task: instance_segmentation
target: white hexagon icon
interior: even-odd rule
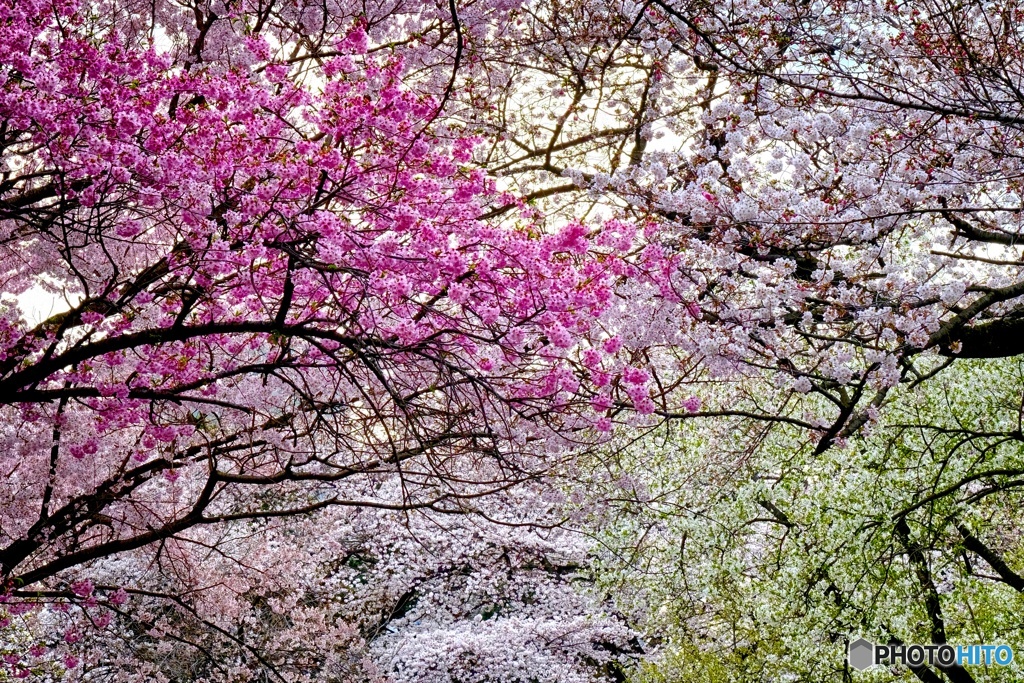
[[[874,664],[874,644],[862,637],[850,643],[848,649],[848,663],[856,670],[865,670]]]

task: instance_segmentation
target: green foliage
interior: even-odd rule
[[[607,551],[602,560],[608,587],[648,633],[659,654],[655,663],[635,672],[638,682],[873,681],[917,680],[905,667],[855,672],[845,662],[846,643],[860,635],[876,642],[933,643],[945,638],[952,644],[1007,643],[1024,659],[1024,584],[1013,583],[1024,574],[1021,509],[1024,490],[1024,362],[1004,361],[960,361],[931,380],[893,390],[860,432],[817,456],[807,429],[781,422],[759,423],[741,418],[674,422],[638,442],[621,446],[605,462],[607,474],[595,487],[620,487],[625,492],[620,507],[593,512]],[[967,667],[975,681],[1019,680],[1024,671],[1019,660],[1010,668]],[[813,396],[777,396],[794,417],[824,412]],[[723,394],[768,396],[772,389],[749,379],[745,392],[723,387]],[[623,480],[621,472],[645,472],[643,479]]]

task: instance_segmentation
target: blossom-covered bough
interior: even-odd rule
[[[933,2],[695,3],[667,2],[589,4],[575,11],[570,2],[533,5],[528,30],[535,68],[544,86],[516,94],[542,93],[550,124],[536,114],[530,125],[503,110],[494,124],[508,159],[495,167],[514,176],[537,196],[563,197],[570,211],[581,191],[594,201],[618,202],[661,222],[660,243],[680,256],[670,285],[682,300],[698,302],[701,321],[692,330],[680,308],[676,318],[655,317],[645,335],[681,341],[684,363],[694,358],[724,376],[744,367],[777,374],[798,391],[819,393],[835,406],[817,435],[822,451],[863,423],[894,383],[927,375],[941,359],[1005,357],[1019,354],[1019,215],[1020,39],[1013,28],[1014,6]]]
[[[364,516],[379,513],[394,544],[414,539],[434,558],[453,543],[472,577],[479,557],[541,576],[527,561],[487,548],[475,552],[459,524],[439,521],[467,511],[492,522],[557,524],[546,478],[569,462],[573,449],[610,429],[610,383],[624,368],[600,322],[620,281],[665,269],[660,254],[638,249],[640,233],[623,221],[545,226],[542,215],[525,207],[503,223],[481,220],[489,204],[517,203],[470,161],[479,141],[467,127],[443,118],[472,20],[480,24],[503,7],[454,9],[418,4],[304,6],[294,3],[121,3],[19,0],[0,4],[1,258],[4,282],[0,359],[4,485],[0,493],[4,676],[52,675],[81,664],[98,676],[124,667],[111,640],[161,634],[158,647],[187,643],[206,675],[237,676],[248,666],[276,676],[316,676],[330,657],[301,658],[284,644],[343,618],[341,606],[302,620],[291,606],[340,599],[315,582],[341,580],[346,556],[359,555],[359,535],[313,534],[317,524],[373,526]],[[550,602],[535,609],[525,588],[509,593],[522,649],[541,651],[537,662],[510,652],[498,663],[545,671],[550,680],[588,680],[628,646],[626,631],[582,603],[553,561]],[[362,581],[383,597],[346,621],[338,640],[314,644],[328,650],[355,638],[367,648],[389,622],[411,609],[411,598],[371,584],[387,577],[364,571]],[[388,675],[416,679],[419,654],[402,650]],[[630,396],[652,411],[645,373],[629,367]],[[298,539],[326,545],[323,554],[291,567]],[[454,569],[424,558],[418,583],[439,582]],[[457,652],[436,677],[475,665]],[[273,631],[277,645],[246,640],[251,628]],[[390,554],[385,543],[365,561],[374,567]],[[309,570],[284,590],[285,575]],[[472,618],[467,607],[448,620]],[[200,638],[185,623],[206,627]]]

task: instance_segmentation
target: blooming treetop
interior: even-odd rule
[[[648,374],[628,366],[599,324],[619,283],[632,278],[662,279],[667,267],[661,252],[636,249],[643,234],[632,224],[611,220],[586,226],[573,220],[551,231],[525,204],[513,222],[482,221],[487,202],[516,203],[470,162],[478,139],[438,119],[452,84],[416,38],[416,27],[438,27],[430,6],[333,7],[328,10],[245,2],[195,5],[9,0],[0,4],[0,233],[5,296],[0,313],[0,409],[3,413],[0,561],[8,601],[47,589],[72,600],[95,599],[96,584],[86,578],[66,585],[69,570],[136,550],[193,542],[203,547],[203,529],[303,514],[333,507],[456,512],[480,507],[473,501],[543,473],[574,445],[610,428],[611,391],[620,384],[642,414],[654,411]],[[30,670],[15,655],[5,666],[17,676]],[[26,300],[57,311],[36,320]],[[457,34],[456,67],[465,41]],[[175,554],[184,567],[197,558]]]
[[[784,402],[747,413],[799,420],[824,450],[865,424],[896,382],[917,380],[957,357],[999,357],[1020,354],[1020,259],[1021,37],[1015,29],[1020,3],[956,3],[928,0],[845,2],[776,1],[708,3],[671,0],[579,3],[558,0],[527,5],[501,47],[521,55],[511,65],[491,56],[511,84],[493,111],[479,109],[475,120],[493,135],[493,166],[554,210],[580,214],[595,202],[619,206],[662,223],[659,246],[678,255],[670,284],[679,299],[697,305],[661,312],[637,287],[614,313],[625,346],[642,349],[654,339],[674,342],[677,356],[654,363],[660,383],[708,372],[711,380],[767,372],[796,393],[813,392],[831,405],[814,415],[795,413]],[[681,386],[683,393],[663,407],[674,416],[693,387]],[[708,418],[735,409],[724,404],[703,411]]]

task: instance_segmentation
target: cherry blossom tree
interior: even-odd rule
[[[600,325],[614,292],[625,280],[661,280],[669,262],[659,249],[642,248],[645,226],[610,220],[552,225],[471,163],[480,141],[465,126],[444,117],[473,27],[503,9],[405,5],[309,7],[287,3],[91,3],[19,0],[0,4],[2,177],[0,197],[4,283],[0,371],[4,444],[0,563],[3,576],[5,676],[51,675],[81,665],[110,667],[119,649],[96,644],[149,632],[163,650],[179,640],[201,653],[209,669],[231,679],[255,667],[310,676],[327,664],[274,659],[242,636],[248,627],[273,631],[278,652],[324,628],[337,646],[363,641],[408,673],[422,670],[415,654],[364,632],[388,593],[364,613],[344,618],[340,606],[305,616],[297,601],[331,600],[322,587],[299,586],[277,593],[250,589],[262,563],[282,571],[297,554],[311,555],[303,582],[338,577],[338,563],[363,551],[302,525],[354,524],[360,510],[380,516],[373,562],[393,561],[386,543],[399,544],[401,516],[475,514],[492,523],[550,523],[548,509],[519,504],[489,515],[487,502],[569,465],[573,451],[609,430],[612,379],[643,414],[653,411],[648,373],[621,360],[619,341]],[[496,666],[550,671],[550,680],[591,680],[614,655],[594,643],[624,644],[627,631],[555,604],[534,608],[545,583],[540,579],[508,588],[519,621],[488,623],[495,644],[514,631],[521,651],[547,648],[537,661],[476,652],[483,681]],[[435,565],[487,556],[515,575],[530,552],[524,539],[515,555],[470,547],[419,568],[419,583],[442,582],[446,569]],[[482,218],[490,205],[510,205],[503,222]],[[417,638],[432,643],[459,639],[423,628]],[[226,662],[212,642],[234,646],[241,660]],[[442,542],[405,530],[427,549]],[[559,578],[550,590],[568,596],[572,586]],[[62,623],[61,645],[45,636]],[[584,661],[592,673],[564,673]],[[189,619],[210,638],[193,637]],[[430,522],[408,522],[425,535]]]
[[[588,564],[589,542],[559,527],[550,515],[548,527],[499,525],[478,516],[329,508],[311,522],[290,518],[223,525],[214,533],[191,533],[186,543],[175,539],[162,550],[148,548],[90,565],[88,582],[71,586],[81,594],[42,592],[53,606],[26,616],[37,621],[35,633],[54,633],[46,643],[75,665],[71,672],[96,680],[239,680],[399,681],[530,680],[555,682],[617,680],[642,651],[634,633],[594,587]],[[555,507],[534,491],[519,489],[517,495],[488,497],[488,514],[524,518]],[[38,650],[39,658],[23,657],[24,664],[42,673],[54,654]]]
[[[660,247],[677,255],[671,288],[696,317],[679,307],[663,313],[640,292],[623,295],[621,330],[630,350],[643,354],[652,340],[676,345],[677,357],[654,362],[663,385],[701,369],[722,377],[767,371],[798,392],[815,392],[832,407],[803,424],[815,432],[822,452],[864,424],[893,385],[925,376],[956,358],[1016,356],[1020,297],[1018,240],[1020,208],[1018,176],[1020,45],[1013,18],[1019,6],[937,2],[697,3],[693,2],[532,3],[523,7],[500,49],[517,59],[490,54],[489,71],[511,82],[493,108],[472,108],[478,127],[492,136],[488,163],[549,210],[577,216],[608,207],[660,222]],[[677,415],[693,388],[688,381],[661,406],[666,415]],[[778,403],[753,412],[757,417],[799,419]]]

